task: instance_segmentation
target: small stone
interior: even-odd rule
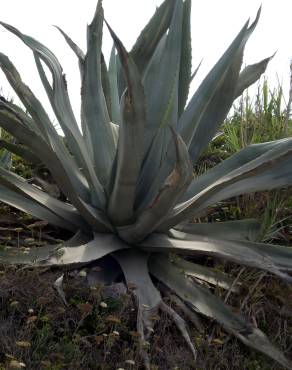
[[[109,322],[117,324],[121,324],[121,320],[117,317],[113,315],[110,315],[106,317],[106,321]]]
[[[31,343],[27,341],[16,341],[15,344],[20,347],[25,348],[29,348],[31,347]]]
[[[15,361],[17,360],[12,360],[11,362],[10,360],[9,367],[12,369],[21,369],[26,367],[26,366],[23,362]]]
[[[33,238],[25,238],[24,241],[26,243],[31,243],[35,242],[35,239]]]
[[[15,357],[14,356],[9,354],[5,354],[5,358],[6,358],[10,360],[15,360]]]
[[[11,307],[15,307],[20,304],[19,303],[18,301],[12,301],[10,304]]]
[[[105,302],[101,302],[100,305],[100,307],[105,308],[109,307],[108,306]]]
[[[50,367],[51,366],[51,362],[48,360],[45,360],[41,361],[41,364],[45,367]]]
[[[13,230],[18,233],[19,233],[23,231],[23,228],[19,227],[18,227]]]
[[[48,225],[48,222],[46,221],[37,221],[34,223],[34,227],[41,227],[39,228],[44,227]]]
[[[87,276],[87,272],[85,270],[81,270],[79,273],[79,276],[82,277],[86,277]]]
[[[38,317],[36,316],[30,316],[27,320],[27,324],[28,324],[32,323],[36,321]]]
[[[125,363],[131,365],[135,365],[135,361],[131,360],[126,360]]]
[[[119,336],[120,335],[118,331],[113,331],[112,333],[117,336]]]
[[[33,314],[34,313],[34,309],[33,308],[29,308],[28,311],[29,314]]]

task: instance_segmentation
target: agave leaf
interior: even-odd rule
[[[114,138],[114,140],[116,145],[116,147],[118,142],[119,136],[119,125],[111,122],[110,125],[112,126],[112,130]],[[113,168],[112,171],[113,172],[115,172]]]
[[[152,141],[148,150],[146,150],[148,144],[146,139],[145,141],[145,158],[140,176],[138,185],[137,190],[137,198],[136,203],[140,206],[141,202],[143,202],[145,195],[160,171],[167,149],[168,145],[171,144],[171,133],[168,127],[164,127],[159,129]],[[154,54],[150,64],[154,69],[158,69],[165,48],[166,40],[166,34],[160,41]],[[147,118],[148,116],[148,106],[147,108]],[[164,176],[163,180],[166,178]]]
[[[209,283],[210,284],[221,287],[224,289],[230,290],[235,293],[239,293],[239,284],[234,285],[234,279],[230,278],[225,273],[216,270],[209,267],[203,266],[189,261],[176,257],[172,261],[185,275],[195,277],[195,278]]]
[[[115,252],[113,256],[118,262],[122,269],[129,288],[132,287],[131,291],[136,300],[137,310],[137,331],[139,335],[140,348],[140,352],[143,357],[145,369],[150,370],[150,361],[147,353],[143,347],[153,331],[154,321],[152,317],[157,314],[158,309],[164,305],[160,294],[157,288],[154,286],[149,274],[148,265],[148,254],[145,253],[136,249],[129,249],[131,250]]]
[[[176,0],[165,0],[157,9],[155,13],[152,17],[148,23],[141,32],[131,51],[131,55],[135,62],[141,73],[143,73],[151,58],[160,40],[167,30],[170,24],[172,18]]]
[[[59,30],[59,31],[63,36],[67,43],[76,55],[81,63],[82,61],[83,63],[85,56],[85,55],[81,48],[58,26],[54,26],[55,28]]]
[[[59,27],[57,26],[55,26],[63,36],[67,43],[73,51],[77,57],[79,62],[79,66],[80,72],[81,77],[83,77],[84,71],[84,63],[85,55],[81,48]]]
[[[179,269],[169,262],[165,257],[161,256],[160,258],[152,257],[149,265],[151,273],[176,293],[180,297],[191,305],[194,310],[202,314],[219,322],[226,330],[234,335],[245,344],[267,355],[288,369],[292,369],[292,366],[282,353],[271,344],[265,334],[248,322],[241,316],[236,314],[206,289],[181,274]]]
[[[111,115],[112,110],[111,105],[111,97],[110,86],[108,70],[103,53],[101,53],[101,69],[102,87],[106,103],[108,113],[109,113],[110,120],[113,121],[113,119]]]
[[[143,82],[145,90],[147,107],[147,122],[145,140],[145,152],[147,152],[154,137],[158,129],[169,126],[176,128],[177,122],[177,115],[173,115],[173,111],[177,105],[177,97],[180,67],[182,33],[183,13],[183,4],[182,0],[175,1],[175,7],[168,34],[167,33],[164,49],[155,53],[145,72]],[[159,46],[163,46],[163,39]]]
[[[107,255],[122,249],[126,249],[130,247],[113,234],[106,234],[94,233],[92,240],[84,244],[72,247],[64,245],[58,249],[57,253],[51,255],[49,259],[43,262],[42,261],[42,265],[64,265],[81,264],[86,263],[97,260]]]
[[[144,132],[146,120],[145,97],[140,74],[134,62],[125,49],[121,42],[110,27],[108,26],[116,47],[118,51],[123,70],[127,88],[122,98],[122,121],[119,127],[119,136],[117,156],[117,161],[115,171],[115,178],[112,192],[110,196],[108,211],[109,216],[116,226],[127,225],[133,221],[133,214],[136,186],[141,167],[143,156]]]
[[[24,251],[19,248],[13,247],[12,249],[2,246],[0,248],[0,263],[7,264],[31,265],[37,264],[49,258],[49,256],[57,251],[58,247],[51,245],[47,245],[49,246],[45,246],[38,248],[34,247],[29,250]]]
[[[74,116],[68,95],[66,81],[60,63],[54,54],[45,46],[36,40],[23,34],[15,28],[7,24],[0,22],[1,25],[21,39],[34,53],[36,64],[41,78],[51,104],[60,125],[66,137],[70,151],[74,156],[78,164],[86,170],[89,165],[87,149],[83,142],[83,139]],[[53,86],[51,86],[47,78],[41,63],[41,59],[46,64],[52,74],[53,80]],[[92,189],[97,185],[97,181],[95,181],[95,185]],[[50,137],[52,134],[52,128],[50,134]],[[47,131],[48,127],[44,130]],[[48,120],[46,117],[46,123]]]
[[[90,194],[92,203],[98,208],[103,209],[105,205],[105,199],[104,190],[99,180],[96,175],[94,168],[93,163],[90,156],[91,150],[90,152],[91,147],[89,145],[85,145],[85,141],[81,135],[78,127],[77,131],[72,124],[72,136],[70,132],[68,140],[68,129],[64,130],[67,142],[71,143],[75,141],[76,150],[72,152],[77,163],[83,171],[86,177],[90,190]],[[41,62],[40,58],[34,53],[36,63],[42,82],[46,89],[47,93],[52,92],[51,97],[53,99],[57,98],[57,94],[53,93],[55,89],[52,90]],[[62,121],[63,123],[62,129],[64,129],[63,126],[68,123],[69,127],[69,130],[71,130],[69,117],[68,115],[68,120]],[[54,102],[51,99],[51,103],[53,107]],[[64,116],[67,113],[61,112]],[[71,108],[70,104],[68,109],[72,109]],[[82,117],[84,116],[82,110]],[[59,117],[60,120],[63,117]],[[65,96],[66,99],[66,93]]]
[[[83,81],[84,77],[84,71],[85,55],[83,51],[75,43],[60,27],[56,26],[55,26],[60,32],[63,36],[68,44],[76,55],[78,59],[79,63],[79,67],[81,79],[81,83]],[[84,139],[88,148],[90,155],[90,157],[93,161],[93,155],[91,145],[92,147],[92,143],[90,141],[88,133],[88,128],[86,124],[84,114],[82,110],[81,113],[81,123],[82,131],[84,134]],[[104,90],[104,88],[108,89],[107,75],[106,77],[107,72],[103,54],[101,54],[101,63],[102,85]],[[110,106],[109,103],[107,100],[107,105]]]
[[[172,171],[159,191],[151,201],[147,208],[143,210],[138,214],[136,222],[132,225],[118,228],[119,235],[130,243],[135,243],[145,238],[150,233],[156,229],[168,212],[176,202],[180,195],[188,185],[192,177],[192,167],[189,160],[187,149],[180,137],[176,135],[173,130],[173,134],[177,158],[176,163]]]
[[[88,38],[87,42],[88,46],[88,50],[85,58],[84,69],[84,76],[82,84],[82,109],[84,124],[87,128],[84,133],[85,138],[93,154],[95,169],[101,183],[106,189],[110,176],[111,169],[116,149],[112,129],[109,123],[110,119],[102,86],[101,57],[102,30],[103,26],[103,15],[102,2],[99,0],[92,23],[88,27]]]
[[[189,87],[191,82],[192,76],[191,69],[192,71],[192,59],[191,36],[191,23],[190,19],[191,15],[191,0],[185,0],[184,3],[183,17],[182,32],[181,59],[180,65],[179,86],[179,91],[178,95],[179,99],[178,106],[178,116],[180,117],[185,107],[188,97],[189,91]]]
[[[111,115],[112,121],[116,124],[120,124],[121,120],[120,107],[120,103],[118,87],[118,81],[117,62],[117,58],[115,52],[115,46],[113,45],[111,52],[109,64],[109,72],[108,70],[109,75],[110,92],[111,100]]]
[[[0,99],[11,112],[17,117],[18,117],[21,122],[26,126],[32,130],[36,132],[43,138],[44,138],[44,136],[40,129],[40,128],[32,118],[18,106],[9,101],[7,101],[4,97],[0,97]],[[8,58],[0,53],[0,60],[3,59],[0,62],[1,68],[5,68],[6,61],[8,61],[7,66],[9,70],[9,62]],[[13,67],[12,65],[11,72],[13,75]]]
[[[233,102],[235,93],[235,89],[239,74],[245,45],[249,37],[253,31],[258,21],[260,9],[252,26],[248,27],[248,23],[246,23],[235,39],[204,80],[190,101],[186,109],[179,120],[179,132],[186,143],[190,148],[190,152],[193,163],[197,160],[199,155],[215,134],[219,126],[223,121],[227,114]]]
[[[85,55],[83,51],[75,43],[60,27],[56,26],[55,26],[60,32],[63,36],[68,44],[71,48],[77,57],[79,66],[81,81],[82,82],[84,78],[84,69]],[[89,156],[92,161],[93,159],[92,144],[89,137],[88,132],[88,128],[85,121],[84,113],[81,106],[81,126],[83,134],[84,139],[89,152]]]
[[[59,161],[59,157],[54,153],[49,146],[38,134],[22,124],[12,112],[10,112],[4,104],[0,101],[0,115],[1,119],[0,124],[4,129],[21,142],[32,150],[33,153],[38,155],[42,162],[46,164],[57,182],[57,183],[63,187],[63,183],[65,184],[63,177],[67,175],[80,196],[87,197],[85,183],[82,184],[82,177],[78,171],[75,172],[75,166],[70,163],[68,156],[63,155],[63,162]],[[58,161],[59,167],[55,166]],[[60,173],[58,170],[61,164]],[[66,192],[66,188],[64,186],[64,192]]]
[[[5,140],[0,140],[0,148],[4,148],[10,152],[22,158],[26,161],[31,163],[35,165],[40,165],[41,162],[39,158],[31,151],[24,146],[20,144],[17,144],[11,143]]]
[[[235,97],[236,98],[242,95],[243,91],[251,85],[256,82],[265,71],[269,62],[274,56],[275,54],[270,57],[266,58],[259,62],[255,64],[249,65],[243,69],[244,70],[240,73],[236,88]]]
[[[258,243],[255,245],[255,249],[256,247],[260,253],[265,252],[272,258],[275,263],[281,270],[289,272],[292,272],[291,254],[292,248],[290,247],[285,247],[278,245],[268,244],[262,243]]]
[[[43,246],[43,247],[32,248],[24,254],[23,251],[18,248],[5,249],[5,247],[1,248],[0,253],[0,263],[21,264],[37,266],[56,266],[82,264],[97,260],[110,253],[123,249],[128,248],[128,246],[112,234],[94,234],[92,240],[80,244],[84,238],[78,238],[63,244]]]
[[[190,156],[194,164],[198,159],[200,154],[213,138],[219,127],[223,122],[232,105],[234,98],[235,87],[238,77],[242,61],[243,53],[243,49],[242,52],[235,57],[234,62],[227,71],[218,89],[209,102],[209,106],[200,117],[200,122],[196,127],[191,144],[189,148]]]
[[[168,135],[164,137],[158,137],[160,136],[156,136],[157,140],[155,139],[154,143],[156,147],[158,152],[160,151],[166,153],[164,159],[160,158],[159,162],[151,167],[157,167],[156,173],[150,166],[152,155],[148,156],[144,165],[143,170],[140,176],[140,182],[138,188],[136,202],[136,212],[138,213],[147,207],[156,196],[160,189],[164,184],[167,178],[171,173],[176,164],[177,160],[177,153],[176,148],[173,144],[173,140],[170,141],[168,145],[166,151],[163,145],[158,145],[161,139],[164,145],[168,140]],[[181,150],[185,152],[185,161],[189,160],[186,146],[182,140],[178,135],[179,146],[181,146]],[[150,174],[152,170],[153,171],[151,176],[145,178],[144,173],[148,167]],[[164,133],[166,135],[167,131],[162,129],[161,134]],[[150,152],[155,156],[154,150]],[[171,135],[171,130],[168,130],[169,135]],[[182,190],[181,194],[185,193]],[[184,191],[187,189],[184,187]]]
[[[288,139],[283,139],[264,143],[256,144],[252,144],[236,153],[211,169],[207,171],[199,177],[194,179],[191,184],[182,198],[182,201],[189,199],[199,193],[210,185],[229,173],[236,169],[253,160],[272,149],[284,144]]]
[[[104,215],[98,210],[87,205],[78,194],[72,184],[71,180],[66,171],[71,170],[70,174],[74,176],[74,168],[70,167],[70,164],[65,168],[56,155],[42,138],[28,128],[19,121],[13,115],[4,108],[0,101],[0,126],[25,145],[32,149],[33,152],[38,154],[43,163],[45,163],[52,174],[58,185],[63,191],[85,220],[97,231],[106,231],[111,229],[109,224]]]
[[[165,222],[162,227],[167,228],[174,226],[180,222],[194,216],[198,216],[202,210],[215,203],[221,200],[245,193],[266,190],[270,190],[278,187],[287,186],[292,183],[292,175],[289,163],[291,163],[292,153],[292,140],[288,139],[280,143],[275,149],[271,150],[257,158],[224,176],[189,200],[176,206],[171,214]]]
[[[237,240],[245,240],[256,241],[260,235],[261,227],[261,223],[254,219],[245,219],[241,220],[223,222],[191,223],[183,223],[176,226],[175,225],[175,229],[181,232],[192,234],[215,237],[220,239]],[[170,229],[170,235],[173,235],[173,231]]]
[[[136,207],[136,212],[138,213],[145,209],[153,200],[166,181],[167,178],[171,173],[173,169],[176,165],[177,159],[177,151],[173,149],[173,141],[171,141],[168,146],[164,160],[159,164],[158,171],[155,177],[152,173],[152,182],[148,184],[148,188],[144,187],[144,194],[141,190],[142,187],[137,189],[141,192],[137,192]],[[187,148],[180,136],[176,134],[181,153],[184,153],[182,158],[182,162],[190,165],[190,162]],[[142,182],[144,172],[143,170],[140,180]],[[181,194],[183,194],[187,187],[185,185]],[[149,177],[146,179],[144,179],[146,186]],[[153,171],[150,166],[148,171]],[[189,167],[191,174],[192,170],[191,167]],[[157,147],[157,151],[161,148]],[[148,157],[147,159],[147,166],[148,164]],[[149,159],[152,157],[150,155]],[[164,151],[164,149],[161,150]]]
[[[137,188],[137,192],[135,204],[136,211],[139,212],[147,207],[162,186],[173,169],[177,160],[176,151],[173,143],[171,129],[166,128],[159,130],[154,139],[144,162],[143,163],[141,174],[140,174]]]
[[[178,118],[178,97],[182,33],[183,11],[183,2],[180,0],[176,0],[175,7],[168,34],[162,37],[145,72],[143,80],[146,95],[147,117],[147,123],[145,133],[145,156],[137,190],[137,195],[136,206],[141,208],[140,204],[148,193],[148,198],[158,191],[163,184],[175,164],[175,158],[173,154],[171,138],[169,127],[176,129]],[[149,192],[150,187],[153,190]],[[170,158],[167,157],[169,153]]]
[[[0,65],[8,80],[22,102],[31,115],[34,121],[38,124],[43,134],[43,139],[39,132],[40,130],[34,130],[34,128],[27,124],[26,119],[22,125],[23,127],[27,129],[27,133],[29,132],[33,135],[26,145],[32,149],[34,145],[39,147],[38,142],[29,142],[35,140],[43,142],[44,146],[39,153],[40,148],[32,151],[38,155],[48,150],[51,151],[48,147],[49,143],[54,151],[55,155],[62,164],[63,168],[67,173],[71,180],[73,185],[80,196],[85,199],[89,198],[88,185],[86,180],[78,168],[76,164],[70,157],[60,138],[41,104],[29,88],[23,83],[17,70],[6,56],[0,53]],[[9,104],[8,104],[2,100],[0,103],[1,108],[11,112],[21,122],[24,117]],[[12,127],[8,127],[7,131],[15,129]],[[21,142],[25,144],[25,141],[20,139]],[[53,175],[56,171],[52,170]],[[29,135],[26,136],[29,140]],[[12,133],[12,135],[17,136]]]
[[[194,71],[191,76],[191,79],[190,81],[191,83],[197,74],[202,64],[203,60],[204,59],[202,59]]]
[[[86,226],[83,220],[72,205],[58,200],[50,196],[46,193],[29,184],[21,177],[13,173],[2,168],[0,168],[0,183],[7,188],[15,191],[20,194],[32,200],[46,208],[51,212],[55,214],[59,217],[63,219],[63,223],[70,222],[68,223],[74,224],[79,228],[84,228],[85,230]]]
[[[200,123],[200,121],[203,115],[215,94],[220,88],[228,70],[233,65],[234,59],[238,63],[239,50],[241,51],[246,33],[249,25],[246,23],[229,47],[209,73],[203,81],[189,102],[179,121],[179,131],[187,145],[190,146],[195,132]],[[235,77],[234,76],[236,82],[236,75]]]
[[[173,252],[178,254],[191,255],[205,255],[225,259],[225,260],[265,270],[271,272],[280,277],[288,281],[292,281],[292,277],[282,271],[282,266],[278,264],[278,260],[276,256],[277,250],[269,253],[269,249],[266,244],[246,241],[230,240],[226,240],[204,237],[204,236],[181,233],[177,232],[176,235],[176,239],[170,238],[163,234],[152,234],[145,239],[138,245],[146,251],[153,252]],[[290,255],[292,258],[292,249],[283,247],[286,251],[286,255]],[[292,259],[285,264],[291,266],[292,262]]]
[[[139,310],[145,310],[150,311],[156,308],[160,304],[161,300],[161,296],[157,289],[154,285],[149,275],[148,266],[148,257],[150,256],[142,251],[132,249],[125,251],[120,251],[113,253],[113,257],[117,260],[121,267],[123,271],[128,286],[134,286],[133,292],[137,300]],[[151,326],[150,324],[145,326]]]
[[[31,198],[30,199],[21,194],[18,193],[0,184],[0,200],[5,203],[22,211],[30,214],[36,217],[49,222],[54,225],[61,227],[67,230],[74,231],[76,230],[76,226],[69,221],[64,219],[56,214],[52,212],[47,208],[38,203]]]

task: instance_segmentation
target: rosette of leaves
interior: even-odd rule
[[[189,100],[189,87],[193,76],[191,68],[190,0],[165,0],[142,31],[131,51],[127,51],[118,37],[107,23],[114,42],[108,68],[101,51],[103,27],[105,23],[101,1],[99,1],[93,20],[87,30],[87,53],[83,52],[63,30],[59,29],[78,58],[82,83],[81,96],[81,128],[73,113],[62,68],[56,56],[42,43],[7,24],[1,23],[6,29],[14,34],[32,50],[37,69],[64,137],[60,136],[41,103],[24,82],[7,56],[0,54],[0,65],[9,82],[24,106],[25,110],[2,98],[0,102],[0,125],[20,143],[23,157],[38,158],[48,169],[67,200],[63,203],[6,169],[0,168],[0,200],[60,227],[78,233],[62,245],[51,245],[32,249],[29,253],[11,249],[0,251],[0,262],[41,266],[83,265],[110,254],[119,263],[126,282],[132,286],[138,309],[137,323],[141,344],[152,335],[154,322],[150,319],[160,310],[167,312],[175,322],[195,356],[196,352],[183,319],[163,301],[159,287],[163,286],[163,292],[171,292],[191,318],[194,311],[215,320],[244,343],[266,354],[287,368],[292,368],[284,355],[272,345],[262,332],[230,309],[198,280],[229,289],[233,286],[227,276],[211,268],[199,264],[197,256],[213,257],[265,270],[289,281],[292,268],[292,252],[289,248],[255,242],[261,226],[254,220],[214,223],[189,223],[188,220],[200,217],[208,207],[221,200],[245,193],[292,185],[292,139],[286,139],[248,146],[199,177],[193,176],[192,166],[214,136],[227,114],[235,98],[247,87],[256,81],[265,69],[270,58],[241,69],[245,45],[256,26],[260,11],[253,23],[247,22]],[[142,344],[141,349],[146,368],[150,368],[150,361]],[[105,272],[113,276],[110,266]],[[17,146],[6,149],[17,151]]]

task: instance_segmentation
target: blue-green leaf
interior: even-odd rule
[[[102,33],[103,27],[103,14],[102,1],[99,0],[94,17],[91,23],[88,27],[87,39],[88,49],[85,59],[84,66],[84,76],[82,86],[82,108],[85,130],[84,134],[87,144],[90,145],[90,150],[93,154],[93,159],[96,173],[102,185],[106,188],[109,181],[112,165],[116,149],[111,125],[104,94],[102,87],[101,56]]]
[[[258,21],[260,10],[253,24],[249,28],[247,22],[227,50],[212,69],[202,83],[190,101],[186,109],[180,118],[179,125],[179,132],[186,143],[190,148],[191,159],[196,162],[201,152],[209,142],[215,134],[219,126],[223,121],[227,114],[234,100],[237,83],[242,62],[244,48],[247,41],[254,29]]]
[[[179,99],[178,106],[178,116],[180,117],[185,107],[188,98],[189,90],[190,85],[192,77],[192,58],[191,35],[191,20],[190,22],[191,14],[191,0],[184,0],[184,10],[183,17],[182,34],[181,57],[180,65],[179,86],[179,91],[178,95]]]
[[[146,118],[144,89],[142,85],[140,73],[131,56],[129,55],[121,42],[110,27],[108,26],[118,52],[123,70],[127,88],[122,98],[121,109],[122,120],[119,129],[119,138],[113,188],[110,197],[108,212],[110,219],[117,225],[126,225],[134,221],[133,215],[135,195],[138,177],[140,172],[143,157],[144,133]]]

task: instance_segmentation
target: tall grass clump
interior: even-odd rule
[[[292,135],[292,120],[286,118],[288,107],[285,103],[281,85],[271,90],[268,81],[264,80],[258,87],[255,97],[251,96],[248,90],[243,94],[235,104],[233,114],[226,121],[223,127],[225,147],[231,154],[251,144],[253,144],[280,139],[284,137]]]

